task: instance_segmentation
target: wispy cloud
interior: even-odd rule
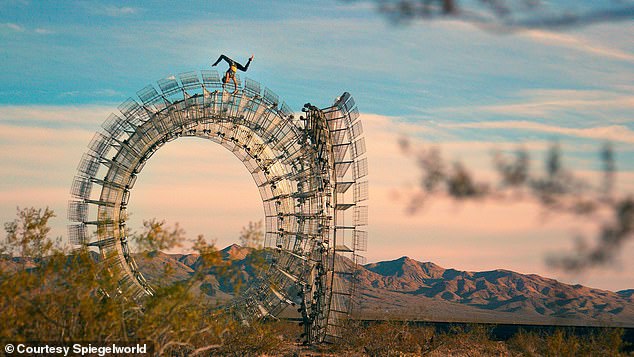
[[[95,8],[95,11],[104,15],[114,17],[118,17],[131,15],[136,14],[140,11],[140,8],[125,6],[103,6],[101,7]]]
[[[10,30],[11,31],[23,33],[34,33],[38,35],[46,35],[52,34],[56,33],[52,30],[44,28],[39,27],[34,29],[30,29],[19,24],[13,23],[2,23],[4,24],[0,24],[0,28],[5,28]]]
[[[601,108],[611,108],[630,109],[634,108],[634,98],[630,95],[616,95],[612,94],[608,97],[602,96],[595,96],[593,97],[585,95],[583,91],[551,91],[542,91],[539,97],[530,99],[522,103],[514,103],[497,105],[479,106],[475,108],[485,111],[503,114],[517,114],[533,116],[542,116],[554,111],[570,109],[583,110]],[[567,94],[573,94],[573,96],[565,95]]]
[[[97,4],[93,2],[82,2],[75,5],[81,8],[87,13],[94,15],[100,16],[115,17],[126,17],[135,15],[141,12],[142,8],[138,7],[126,6],[121,6],[110,4]]]
[[[521,36],[524,36],[541,43],[555,46],[564,47],[602,57],[630,62],[634,64],[634,55],[627,52],[590,41],[579,36],[575,36],[567,34],[551,32],[540,30],[532,30],[521,33]]]
[[[349,11],[353,13],[364,12],[368,12],[372,11],[375,12],[379,10],[379,5],[371,2],[356,1],[358,2],[349,2],[337,3],[334,8],[340,11]]]
[[[26,29],[22,26],[14,23],[4,23],[3,22],[2,27],[18,32],[24,32],[25,30]]]
[[[52,30],[43,28],[36,28],[34,31],[35,33],[43,35],[46,35],[56,33]]]
[[[82,127],[86,128],[91,127],[97,128],[100,123],[104,121],[111,112],[116,111],[116,106],[100,106],[96,105],[74,106],[58,106],[37,105],[33,106],[0,106],[0,123],[11,123],[20,127],[28,127],[39,126],[47,128],[50,127]]]
[[[442,124],[442,126],[449,128],[491,129],[501,129],[524,130],[565,135],[583,138],[623,142],[625,143],[634,144],[634,132],[625,126],[620,125],[616,125],[587,128],[576,128],[564,127],[526,121],[488,121],[484,122],[465,123],[447,124]]]
[[[583,123],[589,125],[600,122],[614,125],[632,121],[631,114],[634,110],[634,98],[631,93],[631,88],[619,88],[612,90],[589,90],[555,89],[544,88],[540,89],[522,90],[517,92],[501,103],[466,106],[460,106],[436,108],[430,111],[443,117],[450,115],[454,117],[477,117],[480,121],[484,117],[493,115],[507,117],[504,119],[526,118],[563,120],[574,118],[575,122],[579,122],[578,118],[584,116]]]
[[[58,94],[61,97],[92,97],[99,98],[119,96],[124,95],[120,92],[116,91],[112,89],[98,89],[100,90],[88,91],[70,91],[62,92]]]

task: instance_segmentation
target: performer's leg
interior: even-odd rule
[[[242,71],[246,72],[252,60],[252,58],[249,58],[249,59],[245,66],[243,66],[240,64],[241,63],[235,62],[237,68]]]
[[[221,54],[217,60],[212,64],[212,67],[217,65],[221,60],[225,60],[226,62],[230,64],[232,60],[223,54]]]

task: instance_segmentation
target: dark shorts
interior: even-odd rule
[[[224,76],[222,76],[222,83],[225,85],[229,78],[230,79],[234,79],[235,77],[235,72],[231,71],[232,70],[227,70]]]

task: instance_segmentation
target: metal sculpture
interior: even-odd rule
[[[346,92],[329,107],[321,109],[309,104],[305,105],[299,118],[270,90],[247,78],[235,94],[224,92],[217,71],[186,72],[158,81],[158,90],[152,84],[137,92],[139,101],[130,98],[118,107],[120,114],[111,114],[93,138],[81,160],[71,188],[72,199],[68,205],[69,236],[73,244],[98,248],[103,261],[119,282],[116,293],[137,302],[154,292],[139,270],[129,250],[126,222],[128,202],[137,177],[150,157],[164,144],[183,136],[191,136],[212,140],[230,150],[247,167],[259,189],[264,207],[266,227],[264,247],[268,262],[267,267],[245,292],[231,302],[231,309],[240,319],[275,317],[288,305],[296,306],[302,317],[304,343],[334,342],[341,334],[341,324],[351,312],[356,268],[364,259],[358,253],[366,248],[367,232],[361,229],[368,224],[368,208],[362,204],[368,197],[367,162],[361,122],[352,97]],[[88,234],[87,226],[96,227],[95,234]]]

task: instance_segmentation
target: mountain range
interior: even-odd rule
[[[522,274],[502,269],[479,272],[471,272],[443,268],[431,262],[419,262],[406,257],[394,260],[368,264],[361,269],[359,286],[361,314],[368,316],[391,315],[401,318],[439,321],[447,321],[570,325],[625,326],[634,327],[634,314],[633,289],[615,292],[578,285],[571,285],[533,274]]]
[[[430,262],[419,262],[406,256],[393,260],[367,264],[361,267],[358,276],[355,313],[359,319],[396,319],[459,322],[519,323],[523,324],[616,326],[634,327],[634,289],[615,292],[578,285],[571,285],[533,274],[522,274],[507,270],[472,272],[444,268]],[[192,254],[169,254],[158,252],[152,258],[137,256],[136,260],[141,270],[150,281],[156,281],[161,277],[169,282],[184,279],[194,272],[200,264],[198,255]],[[253,270],[249,262],[250,249],[235,244],[221,250],[222,257],[226,260],[240,284],[244,284],[253,278]],[[201,287],[204,296],[222,300],[231,298],[237,283],[232,279],[219,279],[210,271]],[[161,275],[167,264],[171,275],[167,277]]]
[[[358,319],[393,319],[426,321],[588,326],[611,326],[634,327],[634,288],[615,292],[578,285],[571,285],[534,274],[523,274],[500,269],[490,271],[474,272],[446,269],[430,262],[419,262],[406,256],[397,259],[368,264],[361,267],[358,275],[355,314]],[[255,274],[252,250],[234,244],[220,251],[222,259],[226,262],[221,275],[216,267],[204,271],[203,279],[193,288],[201,297],[215,301],[230,299],[241,286],[246,286]],[[171,283],[189,278],[203,264],[198,254],[171,254],[160,252],[135,254],[135,259],[142,273],[153,284]],[[17,262],[4,259],[0,262],[0,268],[9,269]]]

